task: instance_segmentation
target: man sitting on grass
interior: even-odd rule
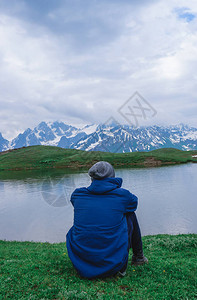
[[[74,266],[80,275],[87,278],[104,277],[115,275],[117,273],[123,276],[125,275],[128,262],[128,254],[131,247],[133,251],[132,264],[139,265],[149,262],[143,254],[141,235],[140,230],[135,213],[137,206],[138,198],[127,190],[122,188],[122,179],[115,176],[115,172],[112,166],[107,162],[101,161],[92,166],[88,173],[92,180],[91,186],[76,189],[71,196],[71,202],[74,207],[74,224],[67,234],[66,239],[68,254]]]

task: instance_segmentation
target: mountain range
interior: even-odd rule
[[[95,124],[87,125],[81,128],[80,128],[56,121],[57,122],[42,122],[33,129],[29,128],[10,141],[5,140],[0,132],[0,151],[35,145],[48,145],[62,147],[62,148],[79,149],[89,151],[102,151],[123,153],[123,152],[146,151],[154,150],[160,148],[176,148],[182,150],[197,150],[197,128],[182,124],[166,126],[158,126],[156,125],[144,127],[137,127],[112,123],[108,125],[102,124],[97,125]]]

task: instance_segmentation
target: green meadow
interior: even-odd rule
[[[129,263],[126,276],[122,278],[117,275],[104,279],[97,279],[91,280],[85,279],[79,276],[73,267],[66,250],[66,243],[53,244],[45,243],[6,241],[0,241],[0,264],[1,268],[0,299],[82,299],[86,300],[93,299],[107,300],[116,299],[166,299],[186,299],[192,300],[197,298],[196,279],[196,258],[197,235],[192,234],[172,236],[168,235],[147,236],[143,237],[144,252],[149,260],[148,264],[135,267],[131,266],[131,253],[130,251]]]
[[[114,153],[94,151],[89,152],[72,149],[66,149],[50,146],[29,146],[31,147],[26,147],[3,152],[0,153],[0,171],[29,170],[43,170],[55,168],[66,168],[75,170],[86,169],[99,160],[104,160],[110,162],[115,167],[150,167],[161,166],[171,164],[177,164],[191,162],[197,162],[197,158],[191,156],[197,155],[197,151],[184,151],[172,148],[166,148],[145,152],[119,153]]]

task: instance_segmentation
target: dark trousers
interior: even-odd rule
[[[140,229],[135,212],[130,212],[132,213],[127,213],[126,215],[128,230],[128,251],[129,253],[129,249],[132,248],[133,254],[136,256],[142,256],[143,254],[142,242]],[[127,267],[128,261],[127,262],[121,270],[121,272],[123,272],[125,271]]]
[[[126,214],[128,230],[128,252],[131,247],[133,251],[133,253],[136,256],[141,255],[142,251],[142,242],[140,229],[135,212],[131,212],[133,213],[128,213]]]

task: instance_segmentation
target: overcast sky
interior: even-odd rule
[[[76,0],[0,0],[0,130],[5,138],[13,138],[19,132],[29,127],[32,128],[42,121],[63,121],[71,124],[100,123],[105,121],[112,116],[122,124],[128,121],[117,111],[136,90],[144,97],[157,113],[152,118],[140,119],[139,125],[185,123],[190,125],[197,126],[197,9],[197,0],[189,0]]]

